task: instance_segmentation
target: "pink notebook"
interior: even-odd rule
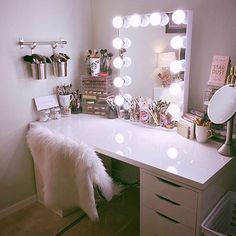
[[[225,84],[225,82],[227,75],[229,67],[230,61],[230,57],[228,56],[213,56],[213,58],[211,68],[210,76],[208,81],[208,85],[212,86],[221,87]]]

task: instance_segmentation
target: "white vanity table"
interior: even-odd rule
[[[219,144],[211,142],[204,144],[197,143],[196,141],[186,139],[178,134],[174,131],[155,128],[138,126],[127,121],[118,119],[107,119],[103,117],[81,114],[79,114],[56,120],[49,121],[44,123],[34,122],[31,124],[47,126],[52,131],[57,132],[74,139],[80,139],[94,147],[95,151],[121,161],[134,165],[140,169],[140,215],[141,235],[145,236],[150,235],[167,236],[171,235],[180,236],[184,236],[201,235],[201,223],[210,210],[222,196],[226,191],[233,188],[235,164],[235,160],[221,155],[216,151]]]

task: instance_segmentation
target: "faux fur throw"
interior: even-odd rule
[[[100,190],[103,196],[109,201],[115,194],[119,194],[121,189],[120,185],[113,183],[112,179],[107,173],[101,160],[90,146],[81,141],[76,141],[58,134],[52,132],[47,128],[40,126],[32,126],[27,134],[27,142],[32,154],[34,162],[37,167],[42,178],[43,185],[44,201],[47,206],[59,209],[69,209],[73,207],[79,207],[94,221],[98,220],[98,216],[94,194],[94,186],[97,186]]]

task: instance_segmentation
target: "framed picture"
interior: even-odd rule
[[[169,17],[169,22],[166,26],[165,29],[165,33],[186,33],[186,26],[188,25],[184,24],[175,24],[172,20],[172,13],[167,13]]]

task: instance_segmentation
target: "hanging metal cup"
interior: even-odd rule
[[[32,63],[31,66],[32,74],[33,78],[38,80],[42,80],[47,78],[46,67],[46,63],[42,63],[36,64],[38,63]]]
[[[57,77],[66,77],[67,75],[67,64],[66,60],[65,62],[54,61],[53,63],[53,67],[54,75]]]

